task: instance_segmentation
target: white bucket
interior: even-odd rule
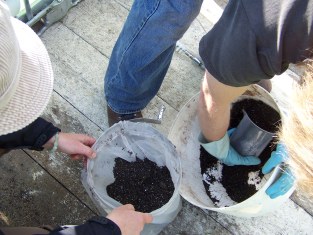
[[[115,158],[120,157],[130,162],[135,161],[137,157],[141,159],[147,158],[151,161],[155,162],[158,166],[166,166],[170,172],[175,189],[173,194],[169,201],[159,209],[155,210],[150,213],[153,217],[153,223],[145,225],[142,235],[148,235],[158,234],[167,225],[174,220],[181,208],[181,198],[179,192],[179,186],[181,179],[181,166],[180,159],[173,144],[164,136],[151,126],[145,123],[136,123],[124,121],[114,125],[103,133],[92,147],[97,152],[97,158],[88,161],[87,168],[82,174],[82,181],[86,190],[101,214],[110,213],[113,208],[123,205],[107,195],[106,187],[115,181],[113,170],[115,163]]]
[[[278,166],[270,173],[264,176],[266,180],[265,184],[254,195],[240,203],[227,207],[216,207],[207,194],[203,185],[200,164],[200,145],[198,141],[198,137],[200,130],[197,114],[197,110],[199,94],[196,94],[193,98],[188,101],[180,111],[172,127],[168,137],[175,146],[181,158],[182,170],[182,180],[180,188],[180,193],[182,197],[194,205],[201,208],[236,216],[243,217],[254,217],[266,214],[280,207],[282,203],[290,197],[294,190],[294,187],[290,189],[287,193],[272,200],[264,191],[278,178],[281,173],[279,166]],[[279,109],[275,102],[269,93],[258,85],[251,85],[247,91],[235,101],[247,98],[257,99],[262,101],[279,112]]]

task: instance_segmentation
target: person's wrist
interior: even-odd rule
[[[42,146],[44,149],[49,149],[47,150],[52,149],[55,139],[55,135],[53,136]]]
[[[59,140],[59,132],[58,132],[53,136],[43,145],[44,149],[50,150],[51,151],[56,145],[58,148]],[[56,148],[55,151],[57,150]]]
[[[122,234],[122,229],[117,221],[119,221],[115,219],[110,216],[110,213],[109,215],[105,217],[112,225],[114,228],[114,233],[113,233],[114,235],[117,234]]]
[[[229,137],[227,131],[226,134],[220,140],[204,143],[206,142],[201,142],[201,136],[199,140],[199,141],[202,147],[209,153],[213,156],[220,160],[223,160],[227,158],[228,153],[230,145],[229,144]]]

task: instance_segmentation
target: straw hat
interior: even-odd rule
[[[41,40],[32,29],[22,22],[10,16],[7,5],[1,0],[0,1],[0,135],[5,135],[21,129],[33,122],[43,111],[47,104],[52,93],[53,85],[53,75],[51,63],[47,52]]]

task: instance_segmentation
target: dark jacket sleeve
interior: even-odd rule
[[[52,137],[61,130],[56,127],[51,123],[39,117],[32,123],[24,128],[20,130],[6,135],[0,136],[0,148],[9,150],[14,149],[23,148],[27,148],[35,150],[43,150],[42,146]]]
[[[121,232],[119,227],[112,221],[104,217],[100,216],[95,216],[82,225],[74,226],[67,228],[63,229],[63,228],[52,231],[49,235],[121,235]]]
[[[284,72],[288,67],[290,63],[295,64],[313,56],[313,0],[306,0],[302,1],[292,0],[288,1],[258,0],[230,0],[219,21],[214,26],[201,40],[199,46],[199,52],[207,70],[219,81],[230,86],[246,86],[264,79],[269,79]]]

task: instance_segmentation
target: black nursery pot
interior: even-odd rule
[[[230,137],[230,143],[233,148],[239,153],[244,156],[254,156],[258,157],[268,145],[275,135],[275,132],[270,132],[263,129],[254,123],[249,116],[246,111],[243,110],[243,117],[239,124]]]

